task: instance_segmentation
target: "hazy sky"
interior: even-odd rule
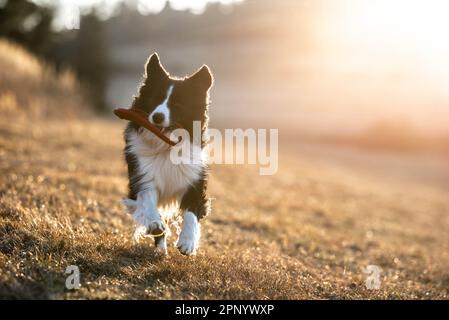
[[[55,27],[58,29],[66,28],[71,29],[79,27],[79,17],[80,13],[93,7],[97,8],[100,15],[107,17],[111,15],[120,3],[126,2],[125,3],[136,6],[141,14],[156,13],[163,9],[166,3],[169,1],[173,9],[182,10],[187,9],[198,14],[202,13],[209,2],[219,2],[225,4],[229,4],[235,2],[239,2],[244,0],[32,0],[39,4],[52,5],[57,7],[57,12],[55,20]]]

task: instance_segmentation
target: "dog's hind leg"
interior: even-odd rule
[[[157,250],[166,255],[167,253],[166,235],[164,233],[163,235],[157,236],[154,237],[155,246]]]

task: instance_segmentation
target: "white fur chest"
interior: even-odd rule
[[[176,164],[171,161],[170,153],[171,151],[170,147],[153,136],[151,133],[145,132],[139,134],[133,133],[129,138],[130,150],[137,158],[139,171],[141,178],[142,189],[152,188],[157,191],[158,199],[158,206],[168,205],[175,201],[179,201],[182,196],[193,183],[201,178],[203,167],[203,163],[184,163]],[[194,146],[192,152],[202,152],[201,148]]]

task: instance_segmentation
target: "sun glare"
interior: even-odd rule
[[[436,73],[443,73],[449,77],[449,1],[445,0],[344,0],[332,3],[336,7],[326,10],[330,15],[325,18],[326,24],[327,41],[334,47],[369,53],[385,59],[406,59],[405,63],[413,62],[415,68],[422,69]]]

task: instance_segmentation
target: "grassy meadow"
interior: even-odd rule
[[[27,299],[380,299],[449,299],[449,171],[446,158],[435,156],[425,161],[407,154],[395,156],[359,149],[281,141],[278,174],[260,177],[256,166],[213,165],[209,192],[213,199],[213,213],[203,222],[201,246],[197,256],[183,257],[174,246],[175,236],[169,238],[169,255],[165,257],[155,252],[150,238],[135,244],[132,238],[133,222],[119,202],[126,193],[126,170],[122,152],[124,123],[90,113],[81,95],[79,86],[71,73],[58,74],[18,47],[0,41],[0,69],[5,70],[0,76],[0,298]],[[382,268],[380,290],[367,290],[364,269],[368,264]],[[66,290],[64,270],[70,265],[77,265],[81,272],[81,289]]]

